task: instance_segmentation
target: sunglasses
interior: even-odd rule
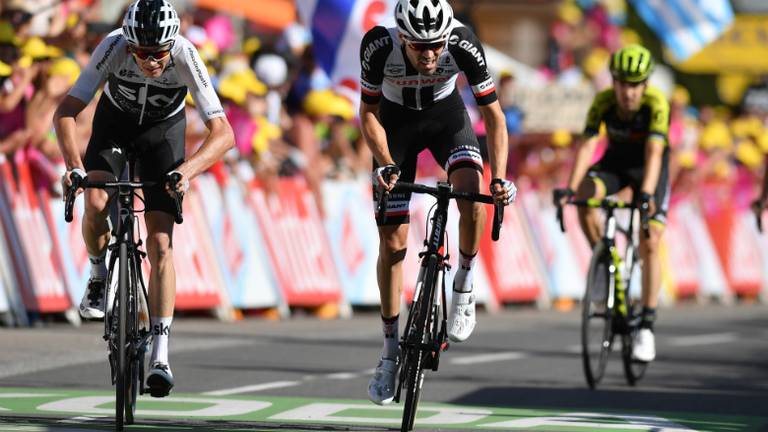
[[[414,50],[421,52],[429,50],[434,51],[441,49],[445,46],[445,41],[429,42],[418,42],[407,40],[406,42],[409,47]]]
[[[156,49],[145,49],[137,47],[129,46],[129,51],[142,61],[146,61],[150,59],[155,61],[159,61],[164,59],[170,55],[172,46],[168,46],[167,48],[158,50]]]

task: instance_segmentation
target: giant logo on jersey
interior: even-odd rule
[[[123,111],[136,116],[141,116],[143,111],[143,119],[159,120],[166,117],[176,110],[183,101],[187,92],[185,87],[179,87],[165,88],[143,83],[138,83],[120,79],[112,75],[108,82],[110,96],[119,107]]]
[[[449,39],[448,43],[451,45],[455,45],[464,50],[468,53],[473,57],[474,57],[478,65],[482,67],[486,67],[486,63],[482,51],[471,42],[467,40],[462,39],[457,35],[453,34]]]

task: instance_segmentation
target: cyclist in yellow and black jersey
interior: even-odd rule
[[[564,204],[568,199],[602,198],[611,195],[628,186],[632,188],[634,197],[638,204],[647,206],[650,217],[650,238],[640,235],[640,252],[643,264],[642,281],[642,318],[632,354],[635,359],[648,362],[655,358],[655,342],[653,328],[661,282],[661,271],[659,245],[664,230],[670,192],[668,131],[669,127],[669,103],[660,90],[648,85],[647,81],[653,68],[653,58],[647,49],[638,45],[628,45],[612,54],[609,66],[614,79],[612,87],[596,95],[588,114],[583,140],[578,150],[567,188],[555,191],[556,199]],[[582,228],[592,247],[602,236],[598,209],[579,208],[579,216]],[[594,165],[590,165],[599,139],[599,128],[604,123],[607,129],[608,145],[603,157]]]

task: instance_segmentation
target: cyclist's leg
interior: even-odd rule
[[[578,200],[584,200],[592,198],[597,199],[602,199],[620,190],[622,186],[617,175],[596,165],[591,168],[588,173],[579,186],[575,198]],[[591,247],[593,247],[599,241],[602,236],[602,228],[599,209],[587,208],[579,207],[578,212],[580,225]]]
[[[460,252],[459,263],[454,279],[453,296],[449,318],[448,335],[454,342],[462,342],[470,336],[475,326],[475,298],[473,292],[473,270],[480,241],[486,223],[486,210],[484,205],[458,200],[457,205],[460,213],[459,228],[459,248]],[[482,188],[483,171],[481,150],[466,110],[454,110],[443,114],[442,129],[436,136],[430,148],[436,159],[447,172],[449,180],[457,191],[480,193]]]
[[[88,319],[101,319],[104,315],[105,306],[103,295],[107,273],[105,258],[108,244],[111,236],[108,221],[108,206],[109,195],[107,191],[99,189],[86,189],[84,193],[85,210],[82,222],[82,233],[91,265],[91,275],[79,308],[81,315]],[[114,139],[120,135],[120,123],[116,122],[113,110],[105,99],[98,104],[94,117],[92,132],[84,159],[84,165],[89,181],[104,181],[115,180],[121,173],[125,164],[124,153]]]
[[[153,336],[153,345],[150,361],[150,370],[147,380],[152,396],[166,396],[175,383],[169,366],[168,346],[175,303],[176,277],[173,259],[173,234],[175,206],[173,199],[162,186],[144,189],[147,232],[147,252],[151,267],[149,279],[149,298],[150,318]],[[136,142],[137,149],[140,153],[139,164],[139,173],[142,180],[163,183],[167,174],[184,161],[184,132],[186,124],[183,111],[173,117],[150,128]]]

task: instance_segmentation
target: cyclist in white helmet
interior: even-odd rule
[[[417,155],[427,147],[444,168],[456,191],[481,192],[483,164],[479,142],[473,131],[466,109],[456,87],[458,72],[464,72],[483,117],[487,132],[488,161],[491,169],[490,191],[498,201],[509,204],[515,200],[516,186],[505,178],[508,144],[504,115],[497,100],[494,82],[489,73],[483,49],[474,33],[453,17],[452,9],[446,0],[398,0],[395,9],[396,27],[376,26],[365,34],[360,47],[361,75],[361,129],[374,157],[374,187],[392,188],[398,179],[411,183],[415,179]],[[402,281],[402,263],[406,254],[409,193],[392,193],[388,202],[386,226],[379,226],[380,247],[377,271],[381,300],[384,344],[378,365],[368,387],[369,399],[377,404],[388,404],[393,400],[398,362],[399,311]],[[448,325],[449,339],[458,342],[466,340],[475,328],[475,301],[472,282],[477,253],[486,218],[484,205],[457,201],[460,213],[459,261],[454,279],[453,298]]]
[[[88,65],[58,109],[54,121],[59,142],[68,171],[62,179],[65,190],[71,185],[70,175],[74,171],[95,181],[113,180],[122,174],[128,150],[136,153],[138,173],[143,180],[163,182],[169,172],[175,171],[181,174],[181,181],[174,186],[178,192],[186,192],[190,180],[208,168],[235,144],[233,134],[205,67],[195,47],[179,33],[180,21],[172,5],[163,0],[138,0],[130,5],[124,17],[122,28],[111,32],[97,47]],[[168,341],[175,303],[175,276],[172,238],[175,208],[169,192],[148,188],[144,191],[147,234],[146,245],[151,268],[149,280],[149,302],[151,325],[154,336],[147,383],[153,396],[160,397],[167,395],[175,384],[168,360]],[[85,319],[103,319],[105,306],[106,248],[110,235],[107,219],[107,191],[89,188],[85,193],[85,212],[82,229],[91,264],[91,275],[79,311]],[[210,133],[199,150],[185,161],[185,96],[189,90]],[[76,138],[76,117],[103,86],[103,92],[99,100],[93,122],[92,134],[84,158],[79,153]]]

